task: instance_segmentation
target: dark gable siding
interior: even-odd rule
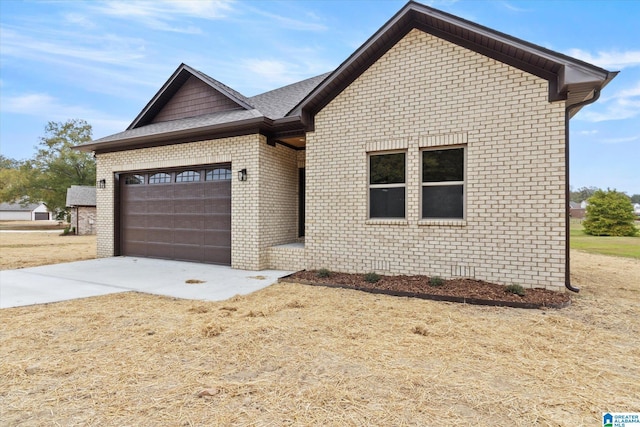
[[[182,86],[153,119],[151,123],[156,123],[208,114],[223,111],[242,109],[242,107],[224,95],[195,77],[191,76],[185,82]]]

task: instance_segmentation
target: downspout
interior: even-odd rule
[[[570,227],[569,206],[570,198],[569,175],[569,141],[570,143],[569,130],[570,114],[572,110],[588,105],[597,101],[600,96],[600,89],[596,88],[592,97],[589,99],[570,106],[566,107],[565,112],[565,181],[566,185],[565,190],[565,207],[566,211],[565,216],[565,230],[566,234],[565,245],[565,287],[572,292],[578,293],[581,289],[571,285],[570,272]]]

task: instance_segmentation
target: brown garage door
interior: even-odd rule
[[[35,216],[34,218],[36,221],[41,220],[49,220],[49,212],[35,212]]]
[[[120,231],[121,255],[181,260],[230,265],[231,261],[231,170],[230,165],[216,165],[185,170],[170,170],[125,174],[120,176],[120,208],[121,216]]]

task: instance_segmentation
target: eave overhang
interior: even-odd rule
[[[274,120],[262,116],[249,119],[194,128],[171,131],[155,134],[119,138],[112,141],[98,141],[72,147],[78,150],[88,152],[103,153],[169,145],[253,134],[261,134],[267,137],[269,141],[275,141],[279,138],[295,135],[304,135],[305,129],[299,117],[290,117]]]

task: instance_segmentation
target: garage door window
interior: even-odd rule
[[[144,175],[130,175],[125,178],[125,184],[128,185],[135,185],[144,184],[145,180],[145,179]]]
[[[167,173],[155,173],[149,177],[149,184],[156,184],[169,183],[171,182],[171,178],[169,174]]]
[[[206,181],[224,181],[231,180],[232,173],[230,168],[218,168],[211,170],[207,170],[205,178]]]
[[[177,183],[182,182],[195,182],[200,181],[200,173],[195,171],[183,171],[185,172],[178,173],[176,176],[176,181]]]

